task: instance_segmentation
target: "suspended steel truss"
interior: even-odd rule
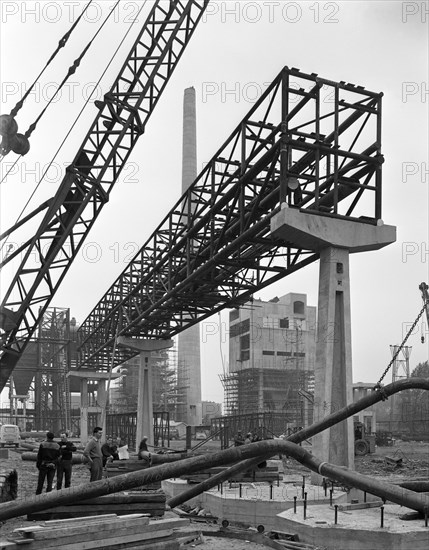
[[[381,219],[381,95],[343,81],[338,83],[285,67],[191,185],[80,327],[78,365],[105,370],[111,363],[116,334],[139,338],[169,338],[225,307],[238,307],[257,291],[316,260],[319,256],[315,251],[302,249],[290,242],[273,238],[270,229],[270,221],[283,204],[319,216],[327,216],[372,224]],[[114,363],[118,365],[137,353],[119,346],[114,355]]]
[[[43,204],[0,238],[6,238],[18,227],[38,215],[44,214],[41,223],[31,238],[8,255],[3,262],[2,267],[13,260],[19,261],[19,266],[14,272],[13,280],[2,301],[0,319],[2,323],[2,352],[0,360],[0,390],[4,387],[49,304],[110,194],[139,137],[144,133],[146,124],[189,41],[209,1],[195,0],[162,2],[156,0],[119,74],[110,90],[96,106],[99,110],[89,131],[65,175],[55,196]]]

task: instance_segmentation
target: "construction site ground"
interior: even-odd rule
[[[360,473],[397,482],[403,479],[424,479],[429,480],[429,442],[404,441],[397,440],[393,446],[385,447],[377,447],[375,453],[364,456],[355,456],[355,469]],[[2,470],[16,469],[18,473],[18,498],[22,499],[35,494],[38,472],[34,461],[23,461],[19,452],[9,449],[9,458],[1,460],[0,466]],[[204,536],[204,543],[199,546],[207,550],[216,550],[220,547],[227,550],[240,550],[244,548],[254,550],[258,550],[266,547],[255,543],[242,540],[227,539],[221,538],[221,547],[219,538]],[[26,516],[8,520],[0,525],[0,539],[4,539],[16,528],[29,525]],[[296,461],[287,457],[282,457],[286,475],[295,474],[310,475],[309,471]],[[87,483],[89,476],[87,468],[83,465],[79,464],[73,466],[72,485]],[[192,523],[190,529],[205,531],[218,531],[220,526],[210,523],[199,523]],[[395,463],[385,460],[385,456],[399,460]],[[171,512],[167,512],[167,517],[177,517]]]

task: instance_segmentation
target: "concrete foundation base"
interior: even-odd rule
[[[231,523],[239,523],[254,527],[263,525],[266,531],[274,529],[283,530],[278,523],[278,515],[286,510],[292,509],[293,514],[295,496],[297,504],[297,515],[303,516],[303,507],[302,488],[299,483],[286,483],[274,484],[271,489],[268,483],[242,483],[240,492],[240,484],[225,482],[221,490],[216,488],[206,492],[186,503],[201,506],[207,512],[221,520],[227,520]],[[315,505],[324,503],[325,507],[329,507],[330,497],[324,495],[324,491],[319,485],[306,485],[305,490],[307,494],[307,511]],[[176,480],[162,481],[162,489],[170,496],[175,496],[189,487],[184,480]],[[333,495],[333,503],[338,504],[347,503],[347,493],[336,490]]]
[[[392,504],[385,504],[384,509],[383,527],[381,527],[381,507],[363,509],[338,511],[337,525],[335,522],[335,513],[334,508],[326,505],[316,505],[309,507],[305,521],[301,513],[294,514],[293,510],[288,510],[280,513],[277,517],[277,523],[278,529],[286,532],[298,534],[300,542],[311,544],[332,550],[384,550],[419,550],[427,549],[429,537],[429,528],[425,526],[424,519],[409,521],[402,520],[398,517],[413,510]]]
[[[184,491],[190,488],[187,480],[175,479],[169,479],[161,481],[161,487],[167,496],[167,501],[169,498],[176,497]],[[186,501],[186,504],[190,506],[195,506],[197,505],[201,507],[203,499],[205,493],[204,493]]]

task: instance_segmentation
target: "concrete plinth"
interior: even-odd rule
[[[228,520],[231,524],[236,523],[244,524],[253,527],[263,525],[266,531],[280,528],[277,515],[286,510],[293,509],[295,497],[297,504],[297,515],[303,516],[303,503],[301,481],[297,485],[289,483],[280,483],[278,488],[275,484],[271,489],[268,483],[234,483],[230,486],[229,482],[223,482],[222,491],[215,488],[203,493],[186,503],[197,504],[212,515],[222,519]],[[330,497],[326,496],[320,486],[306,485],[305,490],[307,494],[307,509],[322,503],[329,507]],[[162,486],[166,493],[172,496],[179,494],[190,487],[182,479],[164,481]],[[347,493],[335,489],[332,500],[336,504],[345,504],[347,500]]]
[[[167,499],[175,497],[179,495],[190,488],[187,480],[183,480],[179,478],[172,479],[164,480],[161,483],[161,487],[167,496]],[[186,501],[186,504],[190,506],[194,506],[198,505],[203,508],[204,493],[201,494]]]
[[[310,507],[305,521],[301,514],[295,514],[290,509],[277,515],[278,529],[287,532],[298,534],[300,542],[311,544],[332,550],[422,550],[427,548],[428,540],[428,528],[424,526],[424,519],[411,521],[400,520],[400,516],[411,510],[397,505],[384,505],[383,527],[381,527],[381,507],[366,508],[368,509],[338,511],[337,524],[335,524],[335,511],[333,507],[318,505]]]
[[[152,380],[152,364],[151,353],[172,347],[175,343],[171,340],[147,340],[143,339],[137,340],[124,337],[118,337],[118,345],[126,346],[132,349],[140,351],[140,359],[139,380],[137,406],[136,446],[136,451],[138,451],[138,446],[144,435],[148,438],[147,442],[149,446],[154,446],[153,421]]]

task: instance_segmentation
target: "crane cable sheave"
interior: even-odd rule
[[[11,151],[19,155],[26,155],[30,149],[30,144],[28,138],[23,134],[18,132],[18,125],[14,117],[10,115],[0,115],[0,135],[2,139],[0,146],[0,153],[4,156],[8,154]]]

